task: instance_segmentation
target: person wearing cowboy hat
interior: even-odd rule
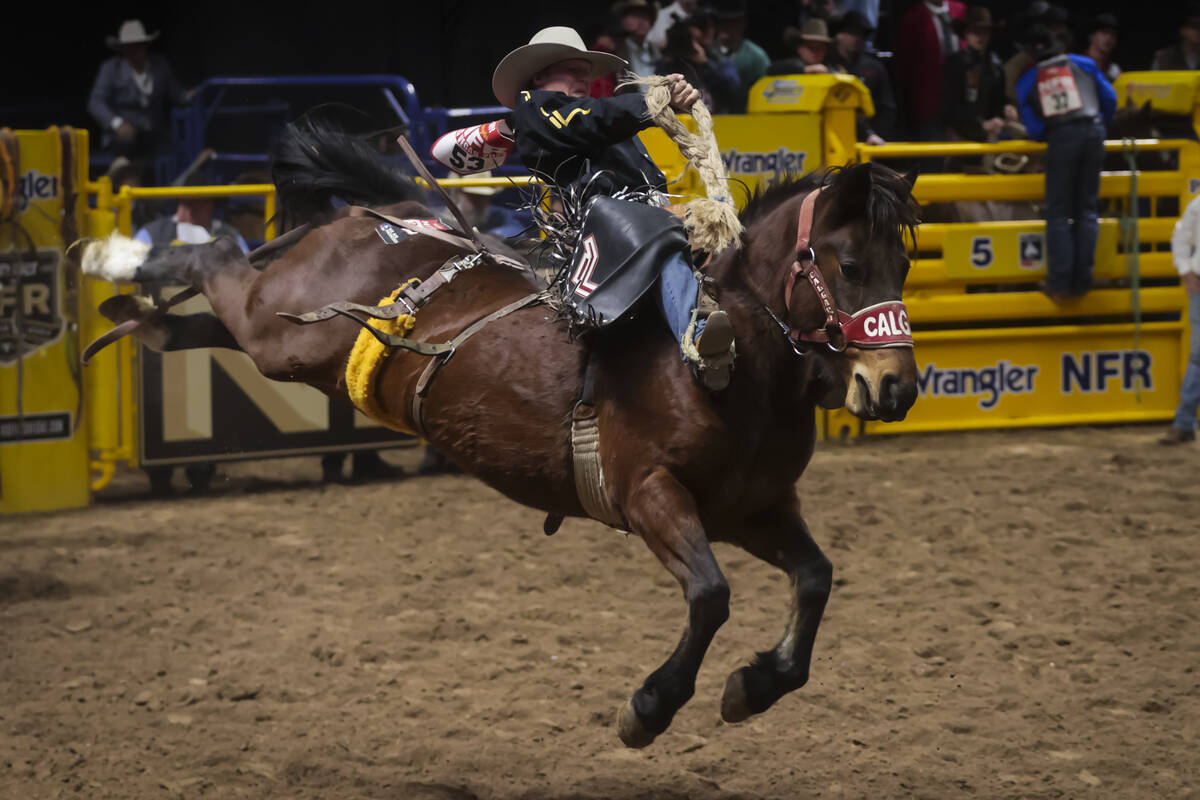
[[[519,237],[531,226],[513,210],[493,202],[495,195],[505,190],[502,186],[470,185],[449,188],[448,192],[453,202],[458,206],[471,226],[484,233],[503,238]],[[461,176],[468,179],[490,179],[494,177],[491,170]]]
[[[622,241],[606,243],[598,230],[595,256],[585,274],[597,282],[605,270],[605,252],[658,253],[662,259],[651,265],[637,262],[640,292],[657,285],[661,310],[677,341],[681,342],[697,303],[696,279],[680,220],[654,200],[664,198],[667,181],[638,138],[638,132],[652,126],[644,95],[634,91],[607,98],[589,98],[586,93],[591,78],[626,67],[626,61],[610,54],[587,50],[576,30],[566,27],[549,27],[535,33],[528,44],[514,49],[501,60],[493,75],[493,89],[498,102],[512,110],[497,133],[511,136],[514,151],[525,166],[564,197],[577,199],[587,215],[580,224],[586,232],[592,214],[611,214],[618,218],[612,227],[621,230]],[[699,360],[692,360],[693,372],[706,388],[717,391],[727,385],[732,365],[733,332],[726,314],[718,309],[699,322],[694,344]],[[700,93],[679,74],[669,75],[671,108],[687,113],[697,101]],[[573,293],[596,303],[608,286],[584,288],[581,276]],[[648,197],[648,202],[611,199],[613,195]],[[678,249],[667,245],[675,240],[681,243]],[[585,250],[577,247],[576,262]]]
[[[114,155],[134,158],[154,156],[166,145],[169,129],[170,106],[186,104],[189,95],[164,57],[149,52],[149,44],[158,38],[159,32],[148,33],[140,19],[123,21],[116,36],[106,37],[107,46],[119,54],[102,63],[89,95],[88,110],[101,131],[101,147]]]
[[[991,34],[994,27],[990,10],[983,6],[970,6],[958,27],[965,46],[947,58],[944,74],[942,111],[946,128],[955,138],[980,142],[997,140],[1007,123],[1017,119],[1016,109],[1006,103],[1004,70],[1001,61],[990,48]]]
[[[1191,2],[1185,8],[1178,31],[1179,40],[1176,44],[1159,49],[1154,53],[1151,70],[1193,70],[1200,69],[1200,3]]]
[[[1116,91],[1089,57],[1065,53],[1063,43],[1046,25],[1036,24],[1029,31],[1025,48],[1037,61],[1019,80],[1017,90],[1020,112],[1030,138],[1041,138],[1047,142],[1045,179],[1047,275],[1042,289],[1053,302],[1081,296],[1090,290],[1098,232],[1098,195],[1106,129],[1116,109]]]
[[[875,110],[874,116],[869,118],[860,115],[857,122],[857,138],[869,145],[881,145],[894,136],[897,116],[897,107],[894,90],[886,68],[880,60],[867,51],[867,42],[874,30],[864,13],[850,9],[832,21],[834,44],[826,59],[827,66],[834,72],[853,75],[859,78],[869,91]]]
[[[661,54],[661,50],[650,41],[649,34],[657,18],[657,11],[654,5],[646,0],[621,0],[612,6],[614,14],[619,21],[624,37],[625,56],[629,63],[629,68],[634,74],[643,75],[653,74],[654,66]]]
[[[1094,60],[1101,71],[1110,82],[1115,82],[1121,73],[1120,67],[1114,62],[1112,57],[1118,42],[1118,23],[1115,14],[1104,12],[1094,16],[1087,30],[1087,46],[1083,54]]]
[[[829,45],[832,41],[825,20],[819,17],[812,17],[806,21],[800,29],[790,26],[785,29],[783,35],[784,42],[796,55],[772,62],[766,75],[813,74],[828,73],[828,67],[824,64]]]

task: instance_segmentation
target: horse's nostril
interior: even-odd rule
[[[895,374],[889,373],[882,378],[880,386],[880,406],[887,413],[891,414],[908,410],[915,401],[917,393],[915,385],[902,383]]]

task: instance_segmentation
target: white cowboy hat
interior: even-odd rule
[[[582,59],[592,63],[592,78],[598,77],[626,66],[628,62],[612,54],[588,50],[579,34],[571,27],[555,26],[542,29],[533,36],[528,44],[514,49],[501,60],[493,75],[493,92],[502,105],[511,108],[516,105],[518,93],[527,87],[529,80],[538,72],[556,62],[573,59]]]
[[[148,34],[143,24],[139,19],[123,21],[116,36],[106,36],[107,45],[111,48],[115,49],[125,45],[151,42],[157,39],[159,35],[158,31]]]

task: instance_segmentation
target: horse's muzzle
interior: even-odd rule
[[[891,422],[903,420],[918,396],[916,367],[911,348],[859,351],[851,347],[850,352],[854,354],[851,368],[852,380],[848,382],[845,407],[861,419]]]

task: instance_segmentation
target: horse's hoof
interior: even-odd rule
[[[83,256],[84,249],[90,244],[98,240],[93,237],[83,237],[70,244],[66,250],[64,256],[67,262],[74,266],[80,266]]]
[[[729,675],[724,690],[721,705],[721,715],[723,720],[728,723],[738,723],[744,721],[753,715],[747,704],[745,679],[742,668]]]
[[[656,734],[650,732],[644,727],[633,706],[632,698],[624,704],[618,715],[618,734],[622,742],[628,747],[638,749],[646,747],[654,741]]]
[[[155,305],[149,298],[137,295],[125,294],[119,294],[106,299],[99,305],[98,310],[103,316],[112,322],[118,324],[130,319],[143,319],[151,315],[155,310]]]

